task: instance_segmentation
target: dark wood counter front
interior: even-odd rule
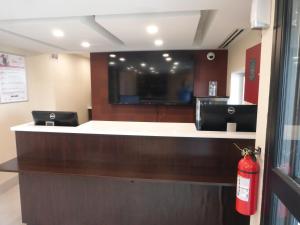
[[[167,165],[158,166],[127,163],[125,164],[106,163],[100,162],[76,161],[65,161],[61,162],[57,161],[29,160],[19,160],[16,158],[0,165],[0,171],[11,172],[29,172],[47,174],[83,176],[130,180],[137,180],[151,182],[182,182],[201,185],[212,185],[235,186],[236,178],[231,175],[235,173],[232,169],[218,171],[201,168],[189,168],[177,166],[165,166]]]
[[[23,222],[29,225],[195,225],[231,225],[233,221],[237,225],[249,225],[249,218],[238,215],[234,209],[236,172],[237,163],[240,158],[240,152],[234,148],[233,143],[237,143],[241,146],[254,146],[254,140],[246,139],[200,138],[109,135],[93,134],[16,131],[17,158],[0,165],[0,171],[19,172],[22,212]]]

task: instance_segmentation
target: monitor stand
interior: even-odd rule
[[[45,126],[55,126],[55,125],[54,121],[46,121],[45,124]]]

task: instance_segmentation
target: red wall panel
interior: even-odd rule
[[[244,100],[251,103],[256,104],[258,103],[259,82],[260,65],[261,45],[262,44],[258,44],[246,50],[246,62],[245,69],[246,67],[245,76],[245,89]]]

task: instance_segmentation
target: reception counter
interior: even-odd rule
[[[238,215],[234,210],[234,203],[237,162],[240,158],[240,153],[232,144],[236,143],[242,147],[254,147],[255,133],[247,132],[227,132],[197,131],[192,123],[115,122],[111,121],[91,121],[76,127],[55,127],[35,126],[31,123],[13,127],[12,131],[16,132],[17,158],[0,165],[0,171],[19,172],[22,213],[23,222],[29,225],[145,225],[180,225],[184,224],[195,225],[226,225],[234,221],[238,225],[244,225],[249,224],[249,218]]]
[[[35,132],[62,133],[87,134],[114,135],[139,136],[169,137],[177,137],[200,138],[213,138],[236,139],[255,139],[255,132],[234,132],[212,131],[197,131],[194,123],[183,123],[151,122],[136,122],[114,121],[90,121],[76,127],[68,127],[34,126],[33,123],[29,123],[17,126],[11,128],[12,131]]]

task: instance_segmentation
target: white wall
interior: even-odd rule
[[[24,102],[8,104],[0,104],[0,163],[9,159],[13,158],[16,154],[15,149],[14,134],[9,131],[9,127],[20,123],[24,123],[26,121],[30,121],[30,114],[26,112],[30,111],[31,105],[30,107],[31,102],[30,101]],[[29,55],[33,53],[18,49],[12,48],[5,46],[0,46],[0,51],[22,55]],[[0,173],[0,184],[12,177],[16,175],[12,173]],[[32,78],[28,75],[27,82]],[[27,57],[26,62],[27,64]],[[29,89],[29,84],[28,87]]]
[[[227,80],[227,93],[225,94],[229,95],[230,93],[230,82],[231,74],[235,72],[245,72],[246,55],[246,51],[247,49],[256,45],[261,42],[261,31],[251,30],[250,30],[237,40],[230,45],[228,49],[228,59]]]
[[[51,58],[49,54],[39,55],[34,55],[29,52],[0,46],[0,51],[22,55],[26,55],[25,59],[26,65],[28,91],[29,101],[25,102],[5,104],[0,104],[0,163],[15,157],[16,153],[14,133],[10,131],[10,127],[19,124],[32,121],[31,115],[31,111],[35,109],[40,110],[64,110],[77,111],[81,123],[85,122],[88,118],[87,107],[91,105],[90,70],[90,64],[89,59],[77,55],[63,54],[59,54],[58,60]],[[0,173],[0,184],[10,178],[12,175],[5,173]]]
[[[27,60],[28,72],[34,79],[29,87],[31,95],[35,104],[32,105],[33,109],[77,111],[80,123],[86,122],[88,118],[87,108],[91,105],[90,70],[90,64],[89,59],[75,55],[63,54],[59,54],[58,59],[52,59],[50,55],[46,54],[44,55],[30,56]]]

